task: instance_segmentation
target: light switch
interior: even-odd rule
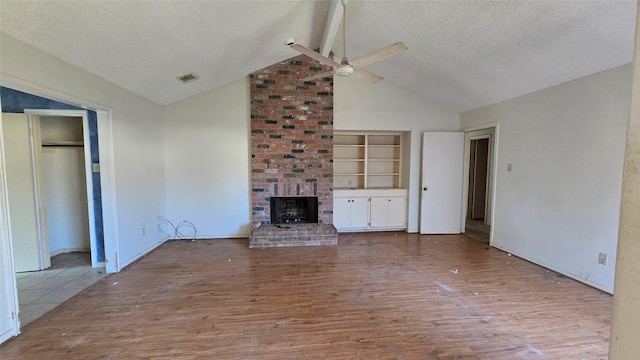
[[[92,172],[97,173],[101,172],[100,171],[100,164],[98,163],[92,163]]]

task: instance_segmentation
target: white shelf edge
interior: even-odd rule
[[[83,146],[85,142],[81,141],[43,141],[42,140],[41,145],[46,146]]]

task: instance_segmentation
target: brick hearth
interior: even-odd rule
[[[250,247],[268,247],[337,244],[337,234],[333,222],[333,77],[304,82],[299,79],[330,69],[305,56],[301,55],[257,71],[250,75],[251,119],[251,195],[253,224],[261,226],[254,229],[250,241]],[[318,224],[296,224],[287,229],[270,226],[270,200],[271,196],[318,196]]]
[[[308,246],[337,245],[337,230],[332,224],[293,224],[284,226],[270,225],[265,225],[253,230],[250,245],[251,248],[275,247],[300,246]]]

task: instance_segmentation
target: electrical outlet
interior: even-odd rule
[[[599,253],[598,260],[598,264],[605,265],[607,265],[608,259],[608,258],[607,254],[601,253]]]
[[[146,229],[147,228],[143,227],[142,226],[141,231],[142,236],[145,236],[146,234]]]

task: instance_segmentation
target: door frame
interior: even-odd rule
[[[50,258],[47,229],[46,209],[44,191],[44,177],[42,173],[42,155],[38,150],[41,142],[39,131],[39,125],[34,125],[41,120],[34,117],[48,117],[52,116],[65,117],[82,118],[83,131],[85,178],[87,198],[91,260],[93,268],[106,266],[104,262],[99,262],[97,258],[97,238],[95,224],[95,208],[93,192],[93,169],[91,155],[90,136],[88,114],[86,110],[63,110],[41,109],[25,109],[24,112],[28,116],[30,128],[38,131],[33,131],[32,142],[32,162],[34,173],[36,187],[35,191],[36,199],[36,205],[38,209],[37,220],[39,225],[38,230],[38,238],[41,245],[39,249],[40,251],[41,268],[43,269],[50,266]]]
[[[115,178],[113,166],[114,153],[112,137],[112,109],[108,106],[86,99],[30,82],[4,73],[0,73],[0,82],[3,86],[34,95],[61,102],[96,112],[98,125],[98,143],[100,158],[100,174],[105,260],[105,268],[107,273],[112,273],[120,271],[118,259],[119,249],[118,245],[117,218],[115,199]],[[0,334],[0,343],[20,334],[19,309],[11,235],[8,220],[8,202],[6,184],[6,172],[2,139],[0,138],[0,199],[0,257],[2,261],[0,267],[3,265],[11,271],[0,271],[0,284],[4,284],[10,290],[8,293],[0,292],[0,296],[5,296],[11,313],[14,327],[5,334]]]
[[[487,216],[489,213],[490,205],[491,201],[489,199],[490,194],[491,168],[492,138],[492,134],[485,134],[483,135],[479,135],[469,136],[467,141],[469,142],[469,164],[468,175],[471,176],[471,145],[473,141],[488,139],[487,160],[487,165],[488,169],[485,182],[485,207],[484,205],[485,218],[484,222],[489,225],[490,224],[491,216]],[[464,216],[468,216],[469,209],[467,207],[467,214]],[[470,179],[467,175],[467,181]],[[474,174],[474,182],[476,178]],[[469,193],[471,189],[469,189],[467,194]],[[474,210],[471,210],[473,215]]]
[[[468,181],[470,168],[470,148],[471,140],[481,138],[485,135],[471,136],[468,134],[476,131],[493,129],[494,131],[489,144],[489,178],[487,182],[488,186],[488,192],[487,197],[489,200],[485,213],[485,217],[489,213],[490,238],[489,245],[493,245],[494,233],[494,220],[495,210],[496,188],[498,153],[499,123],[491,123],[462,129],[460,130],[465,133],[464,173],[463,192],[462,228],[461,232],[465,232],[466,220],[466,216],[468,209],[469,183]]]

